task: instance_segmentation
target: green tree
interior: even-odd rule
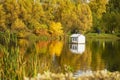
[[[103,24],[102,23],[103,27],[102,27],[105,32],[110,33],[116,33],[114,32],[119,33],[120,31],[120,22],[119,24],[120,18],[120,4],[119,6],[120,2],[119,0],[115,1],[117,0],[109,0],[109,4],[107,6],[107,13],[105,13],[102,19],[104,20],[102,22]]]
[[[107,11],[112,12],[120,12],[120,7],[119,3],[120,5],[120,0],[109,0],[109,3],[107,7]]]
[[[103,13],[106,13],[106,6],[108,2],[108,0],[90,0],[89,6],[90,6],[92,12],[93,18],[93,29],[96,33],[96,30],[100,29],[101,25],[100,22],[101,24],[101,20]]]

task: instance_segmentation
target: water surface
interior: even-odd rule
[[[12,76],[17,74],[18,77],[27,76],[33,76],[37,74],[38,73],[42,73],[45,71],[50,71],[56,73],[58,73],[63,72],[63,73],[71,71],[71,72],[76,73],[76,72],[89,71],[107,70],[110,71],[120,71],[120,41],[118,40],[114,41],[110,40],[87,40],[85,44],[70,44],[66,41],[43,41],[31,42],[24,39],[22,39],[18,41],[18,45],[17,49],[13,47],[10,47],[8,50],[9,55],[8,56],[8,57],[2,55],[2,51],[0,54],[1,59],[0,60],[1,63],[0,68],[1,74],[0,76],[4,76],[8,77],[11,73],[11,77]],[[15,53],[13,55],[11,52]],[[5,47],[1,46],[3,47],[2,49]],[[10,51],[11,51],[10,53],[9,52]],[[19,53],[16,53],[17,52]]]

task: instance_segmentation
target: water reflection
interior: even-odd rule
[[[92,58],[92,54],[89,46],[86,46],[86,49],[85,46],[85,45],[89,45],[87,44],[65,44],[64,47],[62,54],[63,53],[62,55],[61,53],[60,60],[61,58],[60,63],[62,66],[66,65],[71,67],[74,71],[81,70],[85,70],[91,67]],[[82,55],[79,55],[80,54]]]
[[[48,53],[49,53],[52,58],[51,71],[54,72],[59,71],[60,73],[60,68],[59,59],[60,61],[59,57],[61,56],[63,48],[63,41],[51,41],[49,45]]]
[[[49,50],[49,54],[52,55],[60,56],[61,53],[63,48],[63,42],[61,41],[52,41],[51,43],[50,41]]]
[[[107,69],[110,71],[120,71],[120,41],[116,41],[112,42],[108,41],[106,42],[105,43],[105,48],[103,52],[101,53],[103,53],[102,58],[104,59],[107,66]]]
[[[0,45],[0,63],[3,65],[0,65],[0,69],[2,72],[2,73],[0,72],[3,76],[4,78],[4,75],[8,75],[9,78],[9,74],[14,75],[20,76],[24,75],[28,76],[32,76],[40,72],[41,73],[45,71],[49,70],[52,72],[62,72],[71,71],[75,72],[79,74],[84,73],[82,72],[90,70],[93,71],[102,70],[106,69],[110,71],[120,71],[120,41],[114,41],[90,40],[85,43],[87,44],[69,44],[62,41],[39,41],[33,42],[26,40],[19,40],[18,43],[18,47],[12,47],[12,45],[9,49],[7,44],[6,46],[1,44]],[[9,52],[9,55],[5,55],[8,54]],[[5,72],[8,71],[8,73]],[[15,72],[20,72],[18,73]],[[13,74],[10,73],[15,73]],[[0,76],[1,78],[1,74]],[[76,54],[73,54],[74,53]],[[80,54],[82,55],[79,55]],[[14,70],[11,70],[12,69]]]
[[[69,44],[70,51],[73,53],[80,54],[82,54],[85,50],[85,44]]]

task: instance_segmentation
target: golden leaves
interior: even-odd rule
[[[22,20],[18,19],[16,19],[12,25],[11,28],[13,30],[20,30],[25,28],[26,26]]]
[[[61,41],[55,41],[51,43],[49,47],[49,51],[50,55],[53,55],[60,56],[60,55],[62,51],[63,46],[63,42]]]
[[[55,24],[55,22],[51,22],[50,25],[50,32],[54,35],[62,35],[63,33],[62,26],[60,22],[56,22]]]

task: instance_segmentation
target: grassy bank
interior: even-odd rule
[[[93,33],[89,33],[85,35],[89,40],[89,38],[94,39],[120,39],[120,37],[116,34],[108,34],[100,33],[102,34]]]

